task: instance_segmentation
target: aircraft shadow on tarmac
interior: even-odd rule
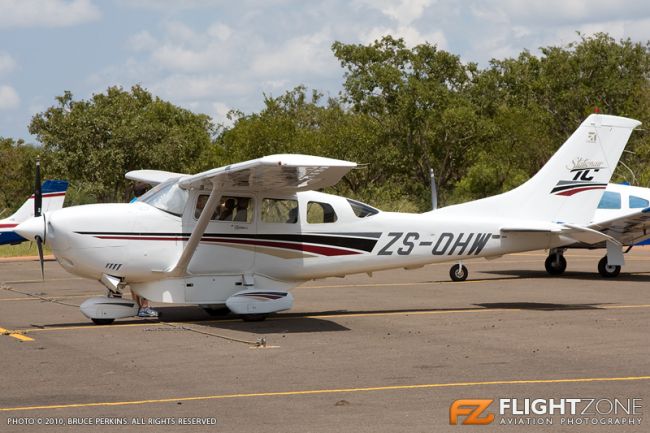
[[[161,314],[160,319],[137,319],[114,322],[116,326],[134,324],[158,326],[160,322],[172,324],[197,324],[215,329],[231,330],[261,334],[285,333],[283,334],[332,332],[349,331],[349,328],[337,322],[333,319],[343,319],[347,316],[353,317],[361,315],[366,316],[407,315],[411,313],[416,314],[496,310],[566,311],[587,310],[597,310],[605,308],[608,304],[604,303],[592,304],[565,304],[526,302],[498,302],[476,304],[472,307],[458,308],[401,309],[381,310],[345,310],[272,314],[267,320],[259,322],[245,322],[233,315],[226,315],[216,318],[205,313],[201,308],[192,306],[162,307],[156,307]],[[42,328],[55,327],[59,328],[74,327],[89,327],[104,326],[109,329],[112,325],[97,325],[87,322],[75,322],[77,323],[31,325]]]
[[[546,271],[538,270],[484,270],[480,273],[510,277],[502,279],[521,279],[542,278],[549,279],[553,278],[558,279],[587,280],[604,281],[614,283],[618,281],[633,282],[650,282],[650,274],[642,273],[627,273],[623,272],[618,276],[614,278],[604,278],[595,272],[588,272],[568,271],[559,276],[551,276]]]

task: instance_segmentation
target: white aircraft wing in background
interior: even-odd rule
[[[589,228],[596,230],[610,236],[619,242],[624,245],[633,245],[650,237],[650,207],[630,212],[623,216],[604,221],[601,221],[590,225]]]
[[[166,181],[170,179],[186,176],[186,174],[165,171],[159,170],[135,170],[129,172],[124,175],[126,179],[132,180],[155,186]]]

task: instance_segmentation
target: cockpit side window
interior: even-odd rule
[[[307,207],[307,222],[310,224],[314,224],[333,223],[337,221],[337,217],[336,213],[331,205],[327,203],[309,201]]]
[[[350,199],[346,199],[351,206],[353,211],[357,217],[362,218],[368,217],[379,213],[379,210],[372,207],[368,205],[358,201]]]
[[[229,196],[222,196],[211,218],[211,220],[218,221],[252,223],[254,214],[254,207],[253,199],[249,197]],[[210,196],[206,194],[202,194],[198,196],[194,214],[195,218],[199,218]]]
[[[266,223],[285,223],[294,224],[298,222],[298,203],[296,200],[288,199],[278,199],[266,198],[262,200],[261,217],[262,221]]]
[[[621,209],[621,194],[616,192],[609,191],[605,191],[598,206],[598,209]]]
[[[634,196],[629,196],[629,207],[632,208],[646,208],[650,206],[650,202],[646,199],[640,197]]]
[[[137,201],[146,203],[168,213],[177,216],[182,216],[188,197],[188,191],[182,189],[178,186],[177,179],[171,179],[158,185],[140,197]]]

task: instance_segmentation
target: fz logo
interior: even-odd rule
[[[486,425],[492,423],[495,417],[493,413],[488,413],[484,416],[481,416],[487,409],[493,401],[489,399],[462,399],[456,400],[451,404],[449,411],[449,419],[450,425],[457,425],[459,416],[466,417],[461,423],[463,425]]]

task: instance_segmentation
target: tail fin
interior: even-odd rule
[[[597,206],[619,160],[633,129],[640,125],[639,121],[622,117],[596,114],[591,114],[541,169],[537,174],[520,186],[508,192],[495,196],[442,209],[452,213],[458,212],[476,214],[488,217],[494,217],[583,224],[590,222]]]
[[[65,196],[68,186],[68,182],[60,180],[48,180],[42,183],[42,194],[43,198],[42,205],[42,211],[45,212],[60,209],[63,207]],[[34,195],[31,195],[15,213],[6,219],[6,221],[14,223],[20,223],[34,216]]]

